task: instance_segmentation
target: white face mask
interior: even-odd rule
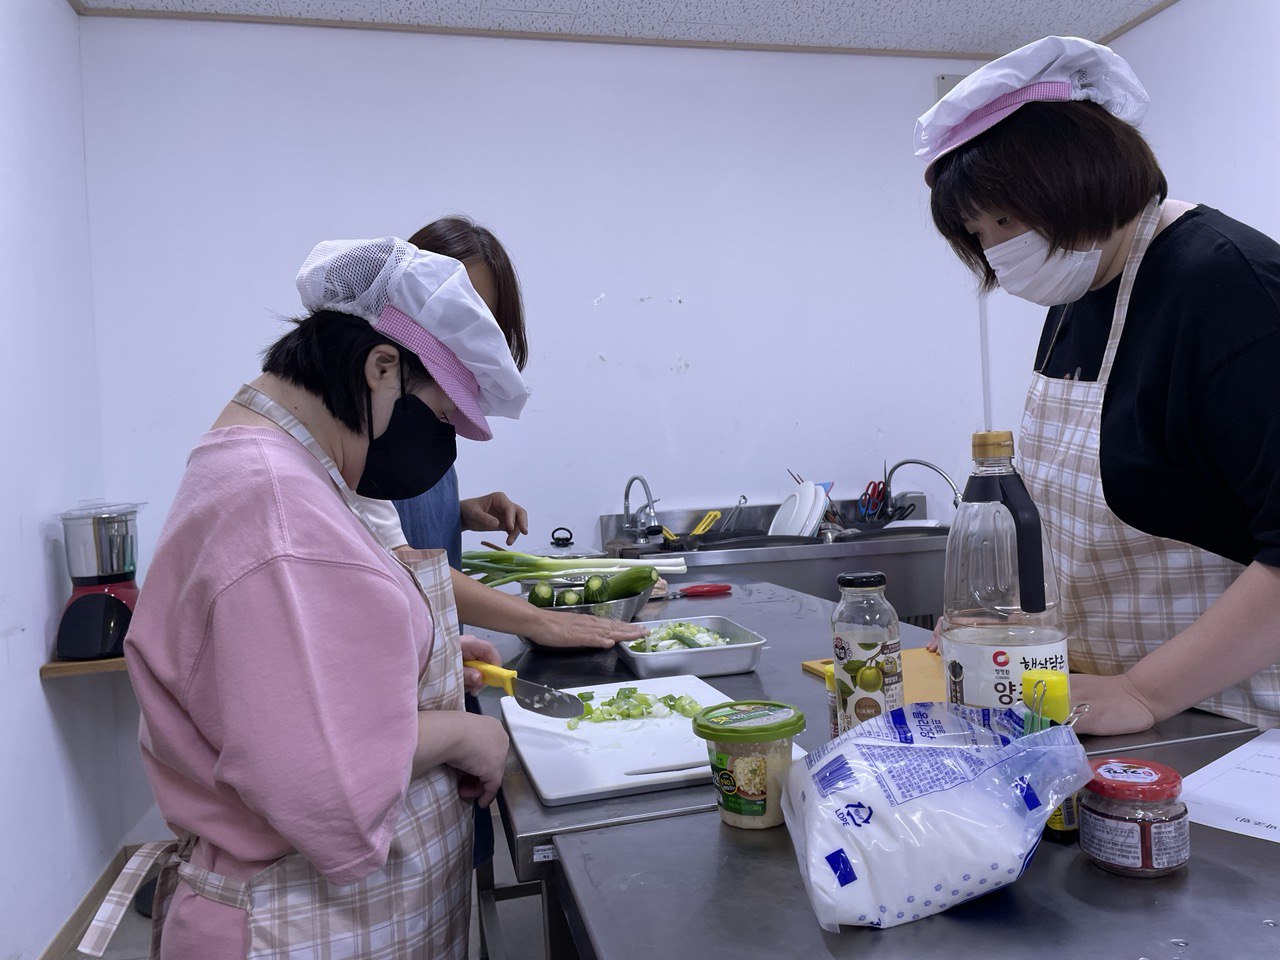
[[[1059,250],[1051,254],[1048,240],[1035,231],[1030,231],[986,249],[984,253],[1002,288],[1012,295],[1045,306],[1051,306],[1073,302],[1083,296],[1093,283],[1102,252],[1100,247],[1085,251]]]

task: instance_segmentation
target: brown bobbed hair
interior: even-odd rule
[[[1153,153],[1137,129],[1090,101],[1028,102],[984,133],[936,161],[931,207],[934,224],[962,261],[981,278],[980,287],[987,291],[999,285],[977,238],[965,230],[964,222],[990,213],[1014,217],[1049,240],[1051,250],[1083,249],[1103,240],[1139,215],[1153,196],[1167,197],[1167,182]]]
[[[408,241],[421,250],[450,257],[465,263],[478,259],[488,267],[495,281],[497,303],[494,316],[507,341],[517,368],[523,370],[527,362],[528,348],[521,294],[515,269],[505,249],[490,230],[463,216],[453,215],[435,220],[411,236]]]

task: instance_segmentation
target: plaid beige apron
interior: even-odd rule
[[[244,882],[222,877],[188,862],[196,837],[144,845],[128,863],[108,895],[80,945],[81,952],[100,957],[152,863],[163,863],[154,901],[151,956],[158,959],[167,908],[180,878],[199,895],[248,912],[249,960],[463,960],[467,954],[473,825],[470,808],[458,795],[458,771],[442,765],[411,781],[385,866],[365,879],[345,886],[330,885],[301,854],[289,854]],[[406,566],[427,602],[434,624],[433,648],[419,686],[418,710],[464,710],[461,649],[450,575],[444,551],[410,553]],[[298,420],[264,394],[246,385],[234,400],[273,421],[302,443],[324,465],[353,512],[378,536],[336,467]]]
[[[1104,395],[1123,330],[1137,270],[1159,223],[1160,203],[1154,199],[1143,212],[1123,273],[1103,362],[1096,382],[1048,378],[1037,370],[1028,392],[1020,438],[1020,471],[1041,515],[1058,575],[1072,670],[1107,675],[1120,673],[1194,622],[1227,589],[1244,567],[1183,542],[1147,535],[1123,523],[1107,506],[1100,475],[1099,442]],[[1200,704],[1201,708],[1265,727],[1280,724],[1280,665],[1276,665]]]

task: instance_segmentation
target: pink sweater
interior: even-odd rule
[[[161,811],[172,828],[200,836],[192,863],[243,880],[285,855],[298,850],[332,883],[351,883],[383,865],[409,780],[417,736],[417,683],[430,653],[433,624],[412,580],[353,515],[318,462],[291,437],[270,428],[231,427],[208,433],[194,449],[156,549],[126,641],[129,673],[143,711],[140,735],[144,760]],[[246,939],[245,914],[193,895],[182,883],[165,926],[165,957],[244,958]]]

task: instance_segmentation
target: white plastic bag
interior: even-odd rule
[[[1093,777],[1084,751],[1071,728],[1060,726],[1022,737],[1022,715],[1012,710],[993,710],[940,703],[916,703],[867,721],[791,766],[782,807],[809,897],[821,927],[834,933],[840,924],[888,927],[922,918],[1014,882],[1028,865],[1051,811]]]

